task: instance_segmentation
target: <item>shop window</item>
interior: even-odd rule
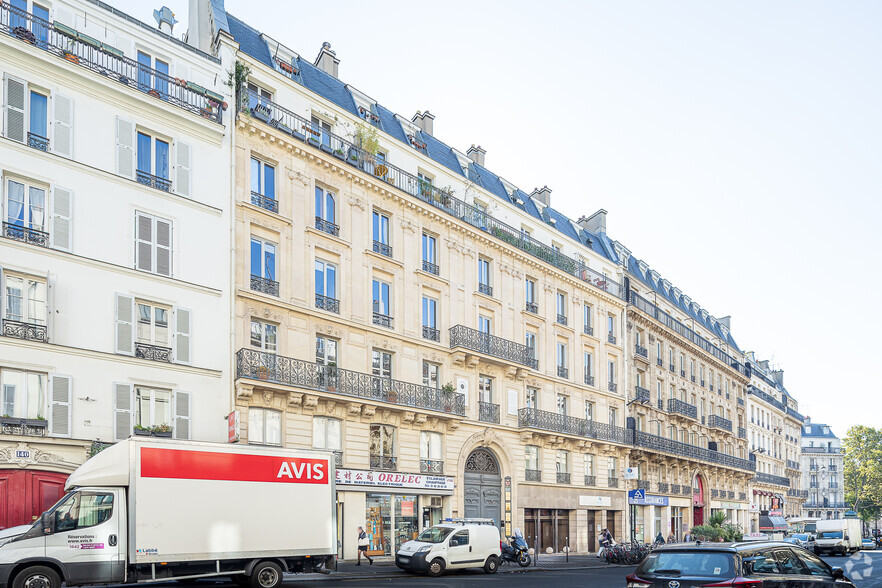
[[[534,545],[543,550],[550,546],[554,552],[561,552],[567,545],[567,539],[569,535],[569,510],[539,509],[525,509],[525,537],[529,545]]]
[[[369,543],[368,550],[368,555],[373,556],[392,555],[393,550],[397,551],[403,543],[416,538],[419,530],[419,522],[416,509],[417,495],[366,494],[366,531]]]

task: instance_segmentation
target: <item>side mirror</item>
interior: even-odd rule
[[[844,538],[845,541],[849,541],[850,539],[848,535],[845,535]]]
[[[43,529],[43,533],[47,535],[52,534],[54,530],[53,527],[53,516],[48,512],[43,512],[40,519],[41,528]]]
[[[833,567],[832,570],[832,578],[835,580],[844,578],[844,572],[842,568],[840,567]]]

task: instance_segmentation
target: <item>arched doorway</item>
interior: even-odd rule
[[[704,512],[705,500],[704,502],[705,490],[701,475],[695,474],[692,484],[693,488],[693,526],[699,526],[704,524]]]
[[[464,474],[464,516],[468,518],[492,518],[498,526],[501,521],[501,479],[498,460],[490,450],[482,447],[474,450],[466,459]]]

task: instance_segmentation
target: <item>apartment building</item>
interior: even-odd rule
[[[840,440],[826,424],[812,422],[810,417],[805,417],[801,437],[801,467],[803,488],[808,489],[808,498],[802,505],[802,516],[823,519],[843,518],[845,512],[850,507],[846,504],[843,482],[843,461]]]
[[[103,444],[138,434],[207,440],[226,440],[224,419],[230,408],[230,240],[229,177],[215,173],[231,163],[226,128],[232,118],[225,111],[220,59],[183,43],[171,35],[94,0],[14,0],[0,4],[0,70],[3,112],[0,146],[0,279],[2,283],[0,351],[0,527],[27,523],[61,496],[65,477]]]

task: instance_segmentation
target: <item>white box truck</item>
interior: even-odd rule
[[[283,572],[323,572],[335,568],[337,553],[334,454],[329,452],[133,438],[112,445],[83,464],[68,478],[66,495],[30,527],[22,527],[17,534],[8,529],[0,541],[0,588],[59,588],[62,581],[68,586],[114,583],[142,583],[229,575],[235,583],[253,588],[273,588],[281,582]]]
[[[842,518],[844,519],[818,520],[816,524],[816,530],[815,553],[819,555],[824,554],[832,554],[849,555],[860,550],[862,542],[862,533],[860,520],[856,518]]]

